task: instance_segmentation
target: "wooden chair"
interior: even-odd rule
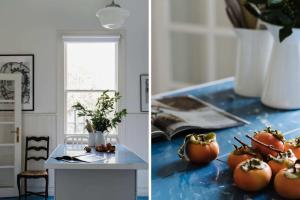
[[[25,184],[25,197],[27,197],[27,195],[33,195],[44,196],[46,200],[48,197],[48,169],[46,170],[28,170],[28,161],[31,160],[37,161],[42,160],[46,160],[49,156],[49,137],[26,137],[26,141],[25,162],[25,171],[24,171],[17,175],[17,182],[19,193],[19,197],[21,196],[20,183],[22,178],[24,178]],[[27,179],[39,179],[41,178],[45,179],[45,191],[43,192],[32,192],[27,190]],[[29,156],[29,151],[35,151],[37,152],[42,151],[46,151],[46,157],[44,156]],[[29,145],[30,141],[31,143],[33,141],[34,141],[39,143],[43,141],[47,142],[46,143],[46,146],[37,146]]]

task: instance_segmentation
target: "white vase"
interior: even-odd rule
[[[271,35],[268,31],[264,30],[237,29],[236,29],[235,30],[238,37],[238,50],[236,70],[235,75],[235,85],[234,89],[236,93],[243,96],[252,97],[261,97],[263,89],[264,82],[267,69],[270,59],[273,43],[273,39]]]
[[[270,31],[274,38],[274,45],[270,63],[267,74],[263,92],[262,99],[261,98],[262,103],[270,107],[281,109],[300,109],[300,29],[293,29],[293,34],[280,43],[279,40],[279,31],[280,27],[273,25],[268,24],[267,27],[269,31]]]
[[[95,146],[95,133],[89,133],[88,136],[88,146],[93,147]]]
[[[98,146],[99,146],[103,144],[105,145],[106,144],[105,139],[104,133],[100,131],[96,131],[95,134],[95,145]]]

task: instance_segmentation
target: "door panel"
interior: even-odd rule
[[[21,171],[21,74],[0,74],[0,111],[0,132],[0,197],[4,197],[15,196],[18,194],[16,178],[17,174]],[[8,109],[13,111],[3,111]]]

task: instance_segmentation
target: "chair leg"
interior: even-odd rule
[[[19,199],[21,197],[21,193],[20,184],[21,178],[18,174],[17,179],[17,184],[19,195]]]
[[[48,180],[49,182],[48,177],[49,176],[45,177],[46,184],[45,185],[46,189],[45,187],[45,199],[48,199]]]
[[[25,180],[25,185],[24,183],[25,187],[25,198],[27,198],[27,178],[25,178],[24,182]]]

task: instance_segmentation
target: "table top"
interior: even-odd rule
[[[180,160],[177,155],[177,151],[183,141],[184,136],[179,136],[169,141],[163,140],[152,143],[152,199],[155,200],[191,199],[195,200],[216,199],[281,199],[272,188],[272,184],[260,192],[252,193],[245,192],[239,189],[234,185],[231,172],[226,164],[217,160],[203,166],[196,166]],[[281,130],[287,139],[300,135],[300,110],[286,111],[273,109],[262,105],[259,98],[250,98],[242,97],[234,93],[233,89],[234,83],[232,78],[226,79],[212,83],[201,85],[156,96],[156,97],[169,96],[193,95],[216,106],[242,118],[251,123],[243,126],[215,131],[217,135],[217,139],[220,149],[219,159],[227,162],[227,157],[230,152],[234,150],[232,144],[236,143],[233,138],[235,135],[250,145],[250,141],[244,135],[251,134],[255,131],[264,129],[267,125],[273,128]]]
[[[57,147],[51,154],[48,159],[45,163],[45,167],[49,169],[147,169],[147,163],[138,156],[123,145],[120,144],[116,145],[116,149],[115,153],[106,153],[96,152],[93,147],[91,153],[86,153],[84,149],[85,145],[71,144],[72,145],[66,144],[62,144],[57,146]],[[56,157],[64,156],[66,155],[70,156],[87,155],[93,155],[103,159],[93,162],[81,162],[71,163],[54,159]]]

